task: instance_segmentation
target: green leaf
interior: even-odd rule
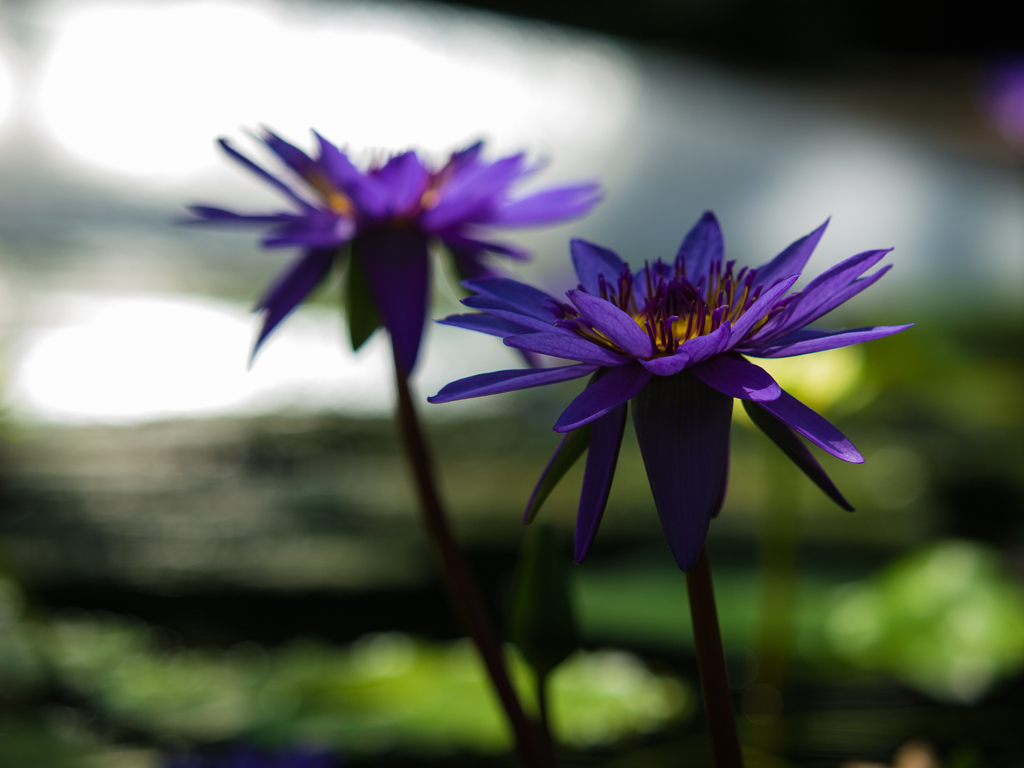
[[[559,550],[554,531],[550,525],[540,525],[526,530],[516,574],[509,615],[509,626],[511,638],[538,676],[546,676],[579,647],[579,635],[573,608],[570,580],[565,558]]]
[[[538,482],[530,498],[524,517],[524,523],[528,524],[533,522],[543,503],[562,478],[588,448],[590,437],[590,425],[588,424],[566,434],[553,455]]]
[[[358,350],[381,324],[375,304],[360,257],[356,243],[352,242],[345,284],[345,305],[351,341],[353,350]]]

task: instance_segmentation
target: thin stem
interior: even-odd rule
[[[687,573],[687,586],[693,627],[695,646],[700,674],[702,691],[711,738],[716,768],[742,768],[743,764],[734,715],[714,597],[712,580],[706,544],[693,566]]]
[[[441,504],[434,480],[432,463],[406,379],[396,359],[395,367],[398,396],[398,415],[405,451],[412,467],[424,523],[445,577],[451,598],[460,616],[465,630],[475,644],[484,662],[495,689],[515,733],[517,749],[526,768],[555,766],[554,759],[534,725],[526,716],[511,684],[500,647],[490,626],[478,594],[453,536]]]

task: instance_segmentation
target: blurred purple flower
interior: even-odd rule
[[[253,351],[254,355],[271,331],[325,278],[345,245],[352,244],[353,259],[358,259],[380,322],[389,330],[397,358],[405,375],[413,371],[426,315],[430,280],[429,244],[436,240],[446,245],[462,278],[477,278],[491,275],[483,254],[491,253],[522,260],[528,253],[512,245],[491,240],[487,230],[496,227],[521,227],[556,223],[584,215],[600,200],[599,185],[590,182],[555,188],[517,199],[510,194],[510,187],[540,168],[527,163],[522,153],[489,162],[481,158],[482,142],[455,153],[441,169],[431,170],[413,151],[404,152],[362,172],[333,144],[317,134],[318,149],[314,158],[266,129],[258,138],[281,160],[299,187],[268,172],[220,138],[220,145],[228,155],[286,196],[297,211],[247,215],[207,206],[192,206],[189,210],[203,221],[221,224],[249,224],[268,228],[262,243],[265,247],[299,247],[304,253],[278,276],[257,303],[256,310],[263,312],[263,325]]]
[[[982,100],[991,120],[1003,136],[1010,142],[1019,146],[1024,146],[1024,59],[1006,61],[992,67],[986,77],[982,87]]]
[[[328,752],[302,749],[285,749],[274,753],[263,752],[250,747],[242,747],[222,755],[187,755],[166,756],[163,761],[164,768],[331,768],[337,764]]]
[[[585,390],[562,412],[553,429],[566,434],[533,494],[550,492],[549,472],[562,473],[583,450],[589,449],[576,527],[575,561],[582,561],[591,545],[606,504],[626,422],[628,400],[633,402],[633,422],[661,523],[679,567],[688,571],[702,549],[710,521],[723,502],[727,478],[730,421],[733,398],[741,398],[755,423],[837,503],[852,510],[797,434],[844,461],[859,463],[864,460],[852,443],[824,418],[782,390],[767,372],[744,356],[771,358],[794,356],[851,345],[897,333],[910,325],[829,331],[804,328],[876,282],[890,267],[860,277],[892,249],[869,251],[852,256],[811,281],[803,291],[790,293],[829,222],[795,242],[760,268],[734,270],[734,261],[725,263],[722,237],[717,219],[708,211],[686,236],[673,263],[657,261],[634,272],[611,250],[577,239],[570,246],[579,285],[564,303],[533,287],[498,276],[464,281],[464,286],[478,293],[462,303],[483,313],[450,316],[440,322],[499,336],[511,347],[579,362],[566,367],[501,371],[474,376],[447,385],[429,401],[439,403],[545,385],[593,374]]]

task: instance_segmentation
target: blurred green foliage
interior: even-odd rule
[[[837,594],[826,619],[829,643],[841,658],[865,669],[887,672],[939,698],[968,702],[978,699],[996,680],[1024,669],[1024,588],[1006,572],[998,557],[990,549],[964,541],[947,541],[907,555],[863,583],[852,585]]]
[[[17,621],[0,640],[0,676],[5,698],[11,697],[10,681],[20,681],[22,698],[47,685],[70,691],[108,722],[161,740],[178,739],[199,743],[243,739],[272,744],[299,743],[322,745],[352,753],[411,751],[426,753],[507,751],[512,741],[476,654],[469,642],[427,643],[395,632],[368,636],[346,648],[299,640],[272,652],[250,642],[222,651],[183,648],[161,649],[153,630],[138,621],[84,617],[48,621]],[[564,743],[582,748],[606,744],[657,729],[692,712],[695,701],[689,687],[677,679],[651,673],[637,657],[620,651],[577,652],[551,676],[550,693],[554,734]],[[521,656],[509,649],[513,677],[530,702],[534,680]],[[12,637],[18,637],[21,656],[7,651]],[[8,746],[0,739],[0,757]]]

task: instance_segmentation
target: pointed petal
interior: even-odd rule
[[[336,247],[349,242],[355,231],[355,225],[350,219],[330,216],[313,218],[293,223],[288,223],[272,230],[270,234],[261,240],[261,244],[266,248],[299,246],[307,248],[325,248]]]
[[[789,357],[839,348],[890,336],[912,327],[914,323],[895,326],[881,326],[831,331],[808,329],[801,329],[759,345],[751,345],[751,354],[758,357],[771,358]]]
[[[759,404],[751,401],[744,401],[743,405],[751,419],[805,474],[813,482],[832,500],[847,511],[854,511],[854,509],[837,488],[811,453],[792,430],[783,422],[771,414]]]
[[[584,559],[592,543],[605,510],[614,475],[626,421],[628,406],[624,403],[590,424],[590,442],[575,529],[574,561],[578,563]]]
[[[403,375],[409,375],[415,366],[425,321],[430,281],[430,262],[425,235],[408,228],[373,230],[357,238],[355,256],[360,259],[383,323],[389,332],[397,360],[401,366]]]
[[[766,291],[733,323],[728,344],[725,349],[732,348],[739,344],[750,331],[771,309],[785,294],[799,278],[799,275],[793,275],[773,285]]]
[[[685,571],[692,566],[704,545],[710,520],[719,497],[727,465],[732,404],[731,398],[704,384],[688,371],[672,377],[655,377],[632,401],[633,421],[652,492],[661,523],[678,566]]]
[[[863,457],[849,439],[823,417],[784,391],[777,400],[760,402],[761,407],[818,446],[827,452],[845,461],[852,463],[863,463]]]
[[[562,478],[589,447],[591,430],[591,424],[566,433],[542,473],[528,501],[523,518],[523,524],[529,524],[534,520],[543,503]]]
[[[510,336],[530,333],[531,329],[507,320],[479,313],[451,315],[436,322],[440,324],[476,331],[503,338]]]
[[[465,280],[461,283],[467,289],[483,295],[495,297],[513,305],[523,313],[552,325],[555,315],[546,307],[548,303],[558,304],[556,299],[545,292],[526,284],[504,277],[491,277],[487,278]]]
[[[602,199],[600,185],[593,183],[589,183],[547,190],[507,204],[494,210],[478,220],[482,223],[503,227],[528,226],[557,223],[580,217],[588,213]]]
[[[554,325],[554,321],[550,313],[547,320],[542,320],[524,312],[516,305],[502,299],[484,295],[475,295],[461,300],[462,304],[472,309],[477,309],[491,315],[512,321],[525,326],[538,333],[553,333],[563,335],[574,335]]]
[[[822,225],[812,232],[794,242],[766,264],[757,269],[757,282],[767,287],[771,286],[778,280],[786,276],[800,274],[803,270],[830,222],[830,217]]]
[[[378,219],[387,214],[387,191],[382,183],[374,177],[363,174],[351,162],[345,153],[341,152],[337,147],[319,134],[314,132],[320,144],[320,164],[330,181],[347,195],[363,215],[371,219]]]
[[[570,248],[575,271],[580,283],[586,291],[596,296],[600,296],[599,275],[603,275],[605,280],[613,285],[626,266],[620,257],[613,251],[593,243],[577,238],[570,241]]]
[[[639,361],[643,367],[652,373],[659,376],[670,376],[678,373],[688,366],[691,361],[688,355],[681,350],[677,350],[673,355],[653,358]]]
[[[267,337],[286,316],[301,303],[329,272],[337,251],[333,249],[313,249],[292,262],[274,281],[257,303],[256,309],[263,312],[263,325],[253,349],[252,356],[256,354]]]
[[[200,223],[235,224],[247,225],[252,224],[284,224],[298,220],[301,220],[301,216],[287,213],[254,215],[239,214],[222,208],[198,205],[188,206],[187,210],[199,219],[187,219],[183,223],[195,224]]]
[[[710,211],[706,211],[701,218],[691,229],[683,240],[678,253],[684,255],[685,271],[691,281],[696,282],[699,277],[705,273],[712,262],[724,260],[724,247],[720,226],[714,214]]]
[[[892,248],[867,251],[857,254],[830,268],[817,277],[800,293],[794,299],[773,325],[773,334],[784,333],[806,325],[825,312],[818,311],[823,306],[831,303],[832,309],[839,304],[831,302],[862,274],[873,266],[892,250]]]
[[[802,317],[799,322],[799,326],[791,322],[788,327],[794,330],[799,327],[813,322],[830,312],[872,285],[891,269],[893,265],[886,265],[868,277],[860,278],[852,282],[845,288],[835,294],[831,298],[824,302],[808,315]],[[780,331],[776,330],[775,336],[781,335]],[[782,332],[788,333],[787,329],[782,329]]]
[[[219,138],[218,143],[225,152],[234,160],[273,186],[298,204],[304,209],[309,209],[313,207],[282,181],[271,174],[234,148],[226,138]]]
[[[451,256],[460,280],[484,278],[495,276],[495,272],[486,261],[484,251],[478,248],[453,244],[449,242],[444,242]]]
[[[727,355],[717,355],[693,366],[693,373],[706,384],[729,396],[745,400],[768,401],[777,399],[783,391],[767,371],[739,356]]]
[[[279,158],[302,178],[308,178],[311,172],[315,167],[315,162],[302,150],[288,142],[264,126],[260,138]]]
[[[632,362],[629,358],[618,355],[587,340],[569,333],[549,333],[539,332],[507,337],[504,342],[507,346],[560,358],[605,366],[619,366]]]
[[[373,175],[386,189],[389,202],[389,211],[393,216],[408,213],[417,205],[426,188],[428,181],[428,173],[419,160],[415,152],[409,151],[393,157]]]
[[[677,351],[686,355],[691,359],[691,364],[695,364],[714,355],[718,354],[725,350],[731,335],[731,326],[729,322],[724,322],[714,332],[693,338],[681,344]]]
[[[470,249],[478,251],[484,251],[509,257],[516,260],[525,261],[531,257],[530,251],[510,244],[480,239],[476,237],[470,237],[461,232],[449,230],[435,234],[450,248],[457,248]]]
[[[430,231],[438,231],[489,212],[494,208],[497,202],[501,202],[508,187],[522,175],[524,155],[520,153],[489,164],[476,164],[459,173],[454,174],[449,181],[437,188],[439,199],[435,206],[420,217],[421,226]]]
[[[519,369],[491,372],[462,379],[448,384],[441,389],[437,395],[427,398],[430,403],[437,404],[530,388],[575,379],[593,373],[598,367],[594,365],[575,365],[566,367],[543,369]]]
[[[593,295],[577,290],[570,290],[566,294],[586,320],[629,355],[640,358],[649,357],[653,352],[651,341],[648,335],[632,317],[611,303]]]
[[[589,423],[608,413],[636,395],[653,378],[652,374],[634,361],[629,364],[618,366],[609,370],[599,379],[592,383],[578,396],[569,405],[562,413],[554,426],[556,432],[567,432]]]

